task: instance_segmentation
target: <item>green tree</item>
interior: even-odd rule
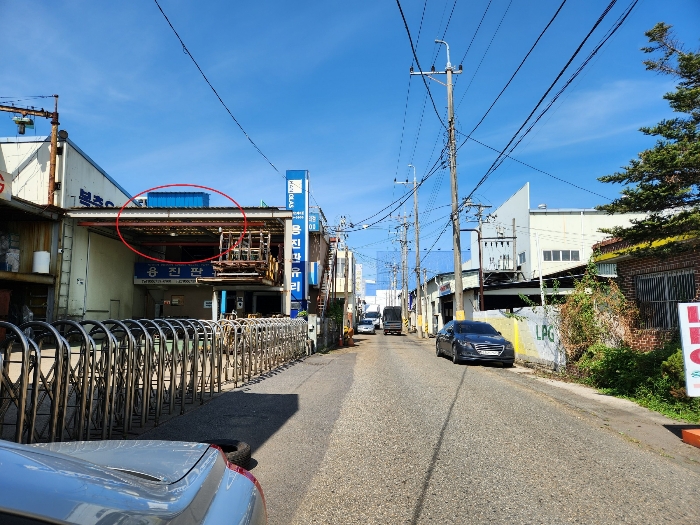
[[[641,49],[646,53],[656,53],[655,59],[643,61],[647,70],[674,77],[679,80],[674,91],[664,95],[672,109],[683,116],[661,121],[656,126],[640,128],[641,133],[658,138],[655,146],[642,152],[619,172],[599,178],[601,182],[624,184],[620,198],[597,208],[611,213],[646,212],[646,218],[634,221],[629,227],[618,227],[602,230],[632,244],[642,244],[637,253],[659,255],[700,248],[700,243],[682,241],[700,237],[700,53],[687,51],[674,37],[669,25],[659,23],[646,34],[651,45]],[[652,247],[654,241],[674,239],[670,242]]]

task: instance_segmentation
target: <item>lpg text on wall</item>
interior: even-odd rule
[[[308,209],[309,205],[308,188],[309,179],[307,170],[286,170],[287,190],[287,209],[293,211],[292,222],[292,262],[291,285],[292,317],[296,316],[296,312],[307,309],[308,283],[307,275],[308,253]]]

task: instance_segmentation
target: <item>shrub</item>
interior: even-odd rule
[[[644,353],[633,350],[627,347],[611,347],[600,344],[589,347],[574,366],[583,378],[583,382],[600,389],[605,393],[634,400],[642,405],[672,417],[693,421],[700,421],[700,398],[690,398],[686,396],[683,358],[678,341],[673,341],[656,350]]]
[[[567,362],[576,363],[590,348],[613,347],[625,347],[630,339],[632,326],[636,311],[627,301],[616,283],[612,281],[604,282],[598,279],[595,264],[591,259],[582,278],[575,282],[573,293],[567,296],[559,311],[559,335],[567,355]]]

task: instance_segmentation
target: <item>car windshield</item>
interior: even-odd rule
[[[374,322],[370,319],[363,319],[361,322],[361,324],[368,325],[372,325],[373,323]]]
[[[455,328],[456,333],[465,334],[492,335],[499,335],[497,330],[490,325],[486,323],[476,322],[462,322],[460,323],[455,323],[456,330]]]
[[[373,319],[378,317],[380,313],[376,312],[367,312],[365,315],[366,319],[367,318]]]

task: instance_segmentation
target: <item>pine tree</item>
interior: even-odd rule
[[[666,255],[688,250],[700,250],[700,52],[687,52],[674,37],[669,25],[659,23],[645,34],[652,45],[641,49],[646,53],[661,53],[655,59],[643,61],[648,70],[680,79],[675,90],[664,95],[673,111],[684,115],[673,119],[663,120],[653,127],[644,127],[639,130],[646,135],[658,137],[655,146],[641,153],[619,172],[599,178],[601,182],[624,184],[620,197],[610,203],[596,208],[612,213],[641,212],[647,213],[646,218],[634,221],[628,226],[602,230],[634,245],[642,245],[634,253],[641,255]],[[654,241],[667,241],[653,247]]]

